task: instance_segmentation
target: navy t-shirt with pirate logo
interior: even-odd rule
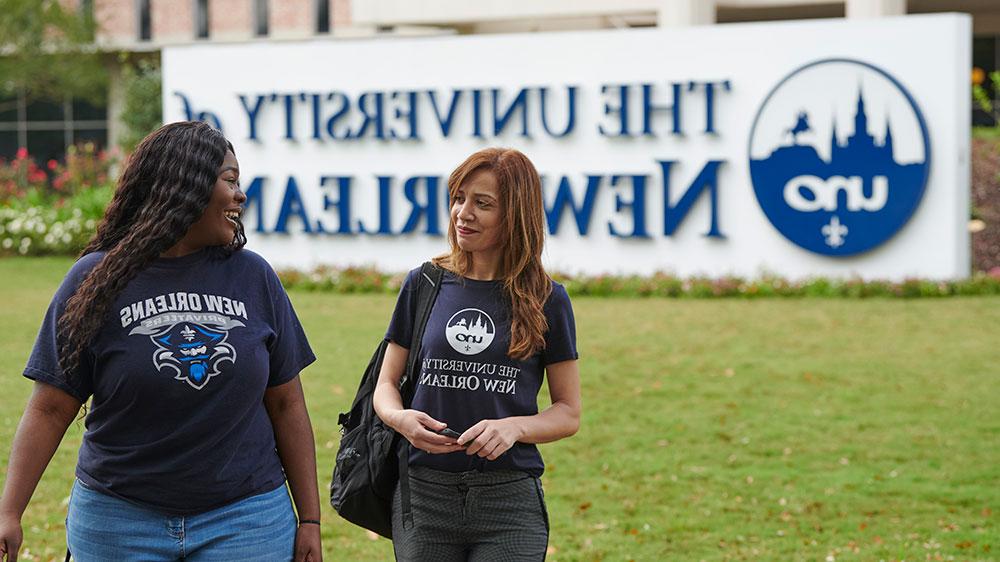
[[[553,282],[552,291],[543,308],[548,324],[544,350],[525,360],[513,359],[506,354],[510,344],[511,312],[500,281],[482,281],[460,278],[446,271],[428,321],[419,352],[420,365],[412,408],[422,411],[460,433],[482,420],[538,414],[537,396],[543,381],[545,366],[577,358],[574,315],[568,295],[560,284]],[[463,451],[447,454],[429,454],[411,447],[410,463],[450,472],[506,469],[521,470],[540,477],[544,469],[542,458],[535,444],[516,443],[510,450],[494,461],[467,455]],[[408,276],[401,290],[386,338],[409,349],[415,316],[418,283],[423,282],[419,269],[414,269]]]
[[[280,486],[286,480],[275,447],[273,428],[262,401],[266,388],[287,383],[315,359],[293,309],[275,273],[261,257],[245,249],[224,258],[205,250],[179,258],[159,259],[133,279],[116,299],[103,327],[82,356],[79,375],[68,382],[58,363],[57,322],[74,290],[103,257],[103,251],[86,255],[73,266],[51,302],[24,374],[28,378],[56,386],[83,402],[92,399],[75,475],[88,486],[108,494],[169,514],[186,515],[203,512]]]

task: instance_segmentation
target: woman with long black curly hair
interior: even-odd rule
[[[67,544],[75,560],[321,560],[318,496],[313,436],[298,375],[315,358],[290,303],[271,267],[247,249],[240,217],[245,196],[239,188],[239,166],[232,146],[220,132],[203,123],[182,122],[165,125],[142,141],[127,161],[102,223],[52,300],[23,375],[36,382],[13,442],[0,509],[0,556],[15,559],[23,538],[20,519],[43,472],[67,428],[87,400],[91,400],[67,515]],[[285,486],[286,476],[296,510]]]

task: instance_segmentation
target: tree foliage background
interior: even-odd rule
[[[122,75],[124,94],[123,106],[120,119],[126,128],[119,141],[119,145],[126,154],[131,152],[143,138],[162,124],[162,114],[161,99],[162,81],[159,62],[156,58],[143,58],[135,61],[124,60]]]
[[[68,95],[102,103],[106,96],[108,73],[101,55],[93,43],[96,26],[92,13],[66,7],[56,0],[0,0],[0,96],[11,97],[22,91],[30,100],[43,99],[58,101]]]

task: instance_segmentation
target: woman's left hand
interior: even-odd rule
[[[306,523],[299,526],[296,534],[294,556],[294,562],[322,562],[322,551],[320,535],[320,526]]]
[[[477,455],[492,461],[497,459],[514,445],[520,438],[522,431],[516,419],[511,418],[482,420],[464,432],[456,441],[460,444],[467,444],[466,455]]]

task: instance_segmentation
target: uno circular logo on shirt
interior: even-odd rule
[[[488,348],[495,336],[495,325],[490,316],[482,310],[474,308],[466,308],[455,313],[449,320],[446,327],[446,339],[453,349],[465,355],[475,355]]]
[[[781,234],[796,245],[816,253],[831,256],[848,256],[871,250],[886,242],[906,224],[922,200],[930,168],[930,145],[926,123],[915,101],[900,82],[883,70],[865,62],[847,59],[829,59],[806,64],[785,77],[766,97],[754,121],[749,138],[750,170],[755,196],[768,219]]]

